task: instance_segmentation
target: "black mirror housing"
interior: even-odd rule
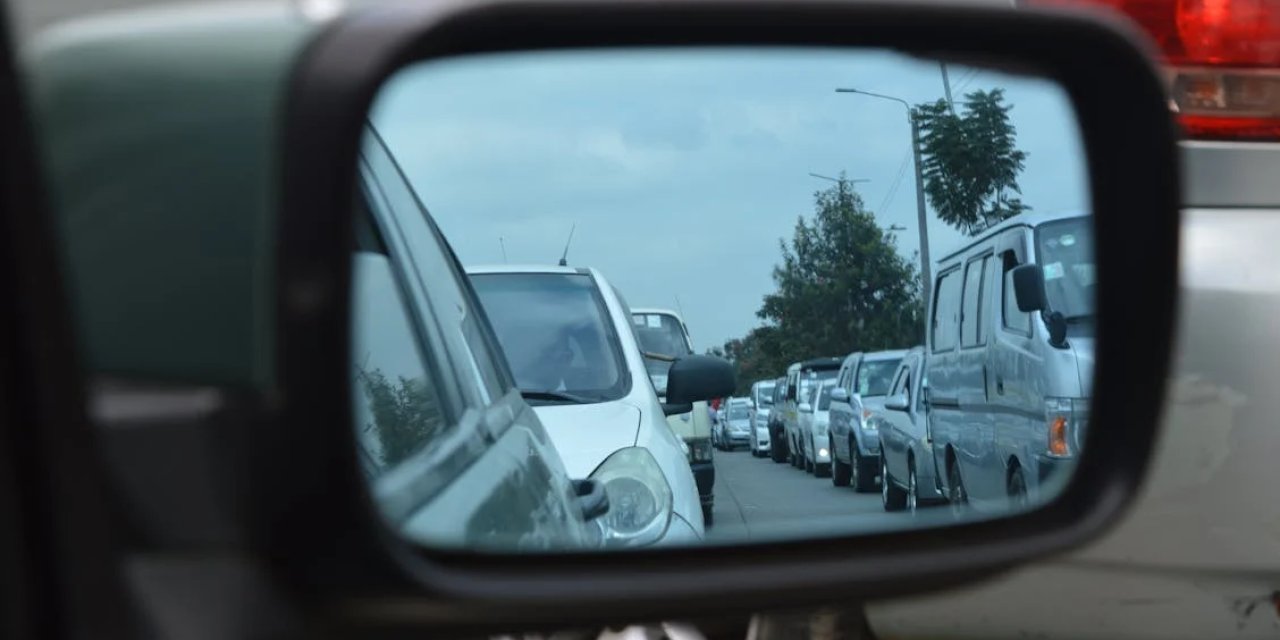
[[[680,358],[673,364],[668,373],[667,392],[667,402],[671,404],[689,404],[696,402],[731,396],[736,388],[736,378],[732,366],[726,361],[718,357],[702,355],[691,355]]]
[[[1018,309],[1023,312],[1030,312],[1041,311],[1047,308],[1047,297],[1045,289],[1044,272],[1042,267],[1037,264],[1024,264],[1013,268],[1013,282]]]

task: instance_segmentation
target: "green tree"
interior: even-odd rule
[[[791,241],[781,240],[782,262],[774,268],[775,292],[766,296],[757,315],[766,321],[766,326],[747,336],[751,344],[738,346],[738,357],[753,368],[768,366],[769,370],[758,377],[780,376],[788,362],[814,357],[843,355],[853,351],[899,348],[918,344],[921,339],[919,281],[914,259],[903,258],[896,249],[895,236],[879,226],[849,182],[842,177],[836,185],[815,193],[815,213],[810,221],[801,216],[796,223]]]
[[[1024,168],[1026,153],[1016,148],[1016,132],[1007,115],[1013,106],[1005,104],[1003,89],[979,91],[966,94],[961,113],[954,114],[945,100],[918,105],[915,110],[920,133],[924,190],[939,219],[969,234],[974,234],[1004,219],[1030,209],[1021,200],[1017,177]]]

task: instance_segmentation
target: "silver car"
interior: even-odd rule
[[[857,492],[870,492],[876,488],[879,471],[879,439],[873,424],[866,421],[872,411],[882,408],[882,402],[905,351],[896,350],[867,353],[856,352],[846,357],[842,364],[832,395],[829,447],[832,452],[832,481],[835,486],[853,486]]]
[[[775,390],[778,386],[776,380],[763,380],[753,383],[749,394],[750,408],[750,433],[749,444],[752,455],[756,457],[768,456],[770,450],[770,436],[768,426],[773,405]]]
[[[946,498],[936,473],[928,414],[922,391],[927,387],[926,356],[923,348],[917,347],[908,351],[897,370],[881,407],[872,410],[868,422],[874,424],[880,439],[880,468],[882,503],[886,511],[906,510],[914,512],[918,505],[944,502]]]

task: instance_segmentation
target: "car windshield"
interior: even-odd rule
[[[896,358],[889,360],[864,361],[859,367],[855,388],[858,394],[864,397],[886,395],[893,377],[902,359]]]
[[[829,411],[831,400],[830,392],[832,387],[829,384],[820,388],[818,395],[817,410],[820,411]]]
[[[838,369],[821,369],[819,370],[809,370],[801,372],[800,391],[800,397],[806,401],[811,398],[814,385],[819,384],[824,381],[833,379],[838,376]]]
[[[691,354],[683,327],[677,318],[667,314],[645,313],[633,313],[633,328],[642,351],[665,356],[678,357]],[[646,371],[659,389],[665,389],[665,379],[672,363],[665,360],[645,357]]]
[[[748,409],[745,405],[734,405],[729,408],[728,417],[729,420],[745,420],[749,418]]]
[[[1038,260],[1043,268],[1049,310],[1062,313],[1069,323],[1092,319],[1095,313],[1095,267],[1091,225],[1088,217],[1079,217],[1043,224],[1036,231]]]
[[[506,355],[518,385],[532,403],[557,400],[531,396],[538,393],[555,394],[596,402],[620,398],[627,393],[629,381],[622,364],[621,348],[593,279],[583,274],[542,273],[473,274],[472,281]]]

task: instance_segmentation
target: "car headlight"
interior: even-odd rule
[[[619,450],[610,455],[590,476],[603,484],[609,500],[609,511],[591,522],[597,526],[605,547],[632,547],[652,544],[664,535],[670,523],[673,503],[672,491],[658,463],[647,449],[640,447],[627,447]]]
[[[689,449],[689,457],[691,462],[708,462],[712,461],[713,451],[713,447],[709,438],[700,438],[686,441]]]
[[[870,419],[870,412],[866,412],[863,416],[858,419],[859,427],[864,433],[872,434],[877,433],[878,429],[877,421]]]

